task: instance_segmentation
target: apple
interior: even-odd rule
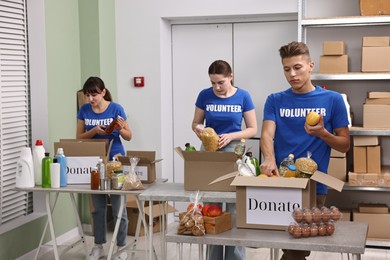
[[[215,204],[213,204],[209,206],[207,212],[207,216],[212,217],[216,217],[222,215],[222,209],[219,205]]]
[[[311,112],[307,114],[306,119],[306,123],[311,126],[315,126],[320,120],[320,115],[318,113],[314,112]]]
[[[191,212],[189,211],[193,210],[194,206],[194,203],[189,203],[187,207],[187,212]],[[197,205],[197,207],[199,212],[202,212],[202,206],[199,202]]]
[[[205,204],[202,209],[202,214],[203,216],[207,216],[207,212],[211,204]]]

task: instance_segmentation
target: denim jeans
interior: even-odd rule
[[[93,224],[94,238],[95,244],[102,244],[106,243],[107,219],[106,221],[108,195],[102,194],[91,194],[94,210],[92,214],[93,218]],[[126,208],[126,204],[124,204],[124,208],[117,236],[117,247],[126,246],[126,240],[128,228],[128,220]],[[116,223],[120,206],[120,196],[126,196],[124,195],[110,195],[113,217],[113,218]]]

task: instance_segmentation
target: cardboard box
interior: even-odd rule
[[[330,160],[327,173],[331,176],[332,176],[340,180],[345,182],[346,181],[347,169],[347,162],[346,158],[332,158],[331,156]]]
[[[91,167],[96,167],[100,157],[106,163],[108,159],[110,147],[111,144],[105,139],[60,139],[60,141],[54,143],[54,149],[56,152],[58,148],[63,148],[65,156],[67,157],[67,172],[68,184],[86,184],[90,183],[90,175]]]
[[[384,214],[388,214],[389,209],[387,205],[386,204],[382,204],[376,203],[378,204],[368,203],[359,203],[358,205],[358,209],[360,213],[375,213]]]
[[[345,53],[345,45],[343,41],[324,41],[323,44],[323,55],[344,55]]]
[[[353,214],[353,221],[360,222],[364,222],[368,223],[368,231],[367,238],[370,239],[390,239],[390,225],[388,224],[390,221],[390,214],[367,213],[361,213],[354,211]]]
[[[367,171],[367,150],[365,146],[354,146],[353,149],[353,164],[354,172],[357,173],[366,173]]]
[[[390,92],[368,92],[368,98],[390,98]]]
[[[353,136],[353,145],[356,146],[375,146],[379,145],[379,137],[377,136]]]
[[[346,157],[346,153],[343,153],[338,151],[334,149],[331,149],[331,153],[330,156],[332,157],[341,158]]]
[[[367,149],[367,172],[370,173],[381,173],[381,146],[368,146]]]
[[[390,44],[390,36],[384,36],[382,37],[363,37],[363,47],[382,47],[389,46]]]
[[[127,195],[126,204],[126,208],[129,222],[128,225],[128,232],[127,234],[131,236],[135,236],[136,232],[137,223],[139,215],[139,210],[136,203],[134,196]],[[153,233],[160,232],[161,226],[161,221],[164,210],[163,209],[163,204],[159,203],[155,203],[157,204],[153,204],[152,209],[154,218],[153,219]],[[173,207],[166,203],[165,213],[171,213],[177,211]],[[148,225],[149,221],[149,215],[148,215],[150,207],[149,205],[144,207],[145,215],[145,219]],[[141,221],[140,236],[145,236],[145,228]],[[165,227],[166,229],[167,217],[165,214]]]
[[[218,152],[196,151],[185,151],[178,147],[174,149],[184,161],[184,189],[187,190],[216,191],[235,191],[235,187],[231,186],[230,187],[231,179],[227,179],[211,185],[209,183],[222,176],[237,170],[236,162],[237,158],[236,154],[232,152]]]
[[[390,1],[386,0],[360,0],[360,14],[363,16],[382,15],[389,15],[390,13]]]
[[[390,72],[390,46],[386,47],[362,47],[362,72]]]
[[[206,234],[218,234],[228,230],[232,229],[232,216],[231,212],[223,212],[223,215],[216,217],[212,217],[204,216],[204,225],[206,230]]]
[[[140,159],[135,169],[136,174],[140,179],[142,183],[153,183],[156,179],[156,169],[155,164],[163,160],[161,159],[155,159],[155,151],[127,151],[125,156],[118,156],[118,160],[122,163],[122,169],[125,174],[131,171],[130,157],[136,157],[140,158]]]
[[[306,178],[286,178],[282,177],[276,178],[267,178],[236,176],[231,185],[236,186],[236,227],[241,228],[268,229],[285,230],[290,223],[294,221],[292,214],[294,208],[302,208],[306,207],[311,208],[316,205],[316,181],[325,184],[339,191],[343,188],[344,182],[326,174],[316,171],[310,179]]]
[[[379,173],[364,173],[363,175],[362,186],[373,186],[375,187],[379,185],[380,175]]]
[[[366,104],[377,104],[390,105],[390,98],[366,98],[365,103]]]
[[[340,210],[341,214],[342,213],[341,217],[339,221],[352,221],[352,212],[351,210],[341,209]]]
[[[328,56],[323,56],[320,56],[320,67],[319,72],[322,73],[347,73],[348,71],[348,55]]]
[[[364,104],[363,107],[363,127],[366,128],[371,128],[376,129],[374,128],[383,129],[390,129],[390,105],[368,104]]]
[[[362,173],[350,172],[352,171],[348,172],[348,181],[350,186],[362,186],[363,181],[363,177],[364,173]]]

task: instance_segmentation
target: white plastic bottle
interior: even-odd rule
[[[51,188],[59,188],[60,186],[60,163],[58,163],[57,158],[54,158],[53,161],[54,162],[50,164],[50,174]]]
[[[45,156],[45,149],[43,146],[42,140],[37,139],[36,142],[35,146],[33,150],[33,157],[34,173],[35,185],[37,185],[41,186],[42,184],[42,160]]]

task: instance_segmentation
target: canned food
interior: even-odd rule
[[[111,178],[111,188],[115,190],[119,190],[122,189],[122,188],[125,178],[122,170],[116,170],[115,169],[114,174]]]

